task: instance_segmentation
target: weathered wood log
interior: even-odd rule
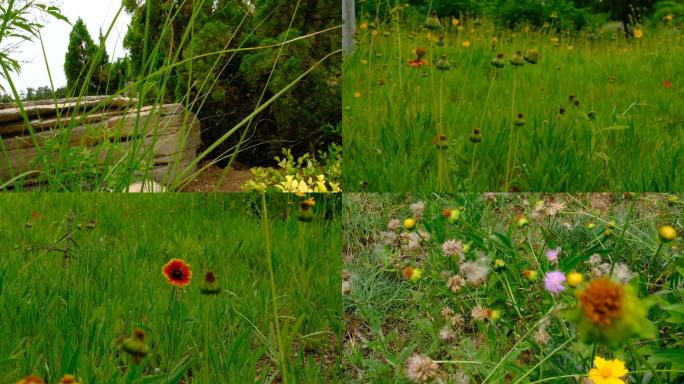
[[[81,110],[92,109],[90,108],[101,106],[103,109],[110,108],[118,109],[135,105],[136,100],[124,97],[119,97],[113,98],[104,103],[105,98],[100,97],[91,99],[85,98],[80,100],[76,99],[72,99],[58,100],[58,104],[37,103],[33,105],[28,105],[23,108],[30,119],[40,117],[44,118],[57,115],[58,110],[64,112],[71,111],[77,108]],[[11,107],[13,108],[0,109],[0,123],[24,120],[18,107]]]
[[[87,160],[103,166],[115,164],[129,156],[136,160],[142,160],[151,169],[141,170],[143,174],[149,172],[154,176],[154,181],[166,183],[171,182],[194,160],[201,142],[200,123],[194,114],[187,112],[181,104],[147,106],[141,109],[134,108],[96,113],[90,113],[86,110],[79,110],[79,114],[65,118],[36,119],[34,127],[36,134],[30,137],[21,121],[15,121],[5,124],[0,124],[0,131],[6,138],[0,138],[4,151],[0,151],[0,181],[31,170],[41,171],[42,165],[60,161],[60,151],[66,145],[83,151],[84,156],[91,156]],[[37,103],[28,107],[39,116],[50,109],[46,104]],[[103,100],[94,98],[84,101],[93,105]],[[61,104],[67,109],[73,107],[70,100]],[[58,142],[56,150],[50,151],[51,142]],[[192,173],[186,172],[185,177]],[[39,156],[43,157],[37,162]]]

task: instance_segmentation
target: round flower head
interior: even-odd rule
[[[451,64],[448,59],[446,55],[442,55],[440,59],[438,61],[436,65],[437,69],[441,71],[446,71],[450,69],[451,68]]]
[[[677,234],[676,229],[669,225],[665,225],[665,226],[660,227],[658,232],[660,240],[664,243],[667,243],[672,241],[676,238]]]
[[[205,277],[202,285],[200,288],[201,293],[205,295],[215,295],[220,293],[221,289],[217,282],[217,279],[215,273],[210,271],[205,274]]]
[[[525,125],[525,121],[523,113],[517,113],[517,114],[514,120],[514,125],[517,126],[523,126]]]
[[[402,272],[404,277],[408,280],[414,283],[418,282],[422,276],[422,270],[418,268],[408,267],[406,267]]]
[[[529,220],[526,216],[521,214],[516,217],[516,224],[519,228],[526,227],[528,224],[529,226]]]
[[[564,290],[565,290],[565,286],[563,284],[566,280],[565,276],[562,272],[558,271],[553,271],[546,274],[544,281],[544,285],[546,290],[552,294],[558,294]]]
[[[406,374],[409,380],[414,383],[427,383],[436,378],[438,374],[439,366],[430,358],[421,354],[415,354],[409,358],[406,363]]]
[[[473,143],[480,143],[482,140],[481,130],[479,128],[475,128],[473,131],[472,135],[470,137],[470,141]]]
[[[515,66],[523,66],[525,63],[525,61],[521,52],[522,51],[517,51],[512,58],[511,57],[510,63]]]
[[[522,272],[524,278],[529,281],[532,282],[536,281],[538,277],[537,271],[533,270],[527,270],[527,269]]]
[[[624,384],[622,377],[626,376],[628,372],[623,361],[617,359],[608,361],[596,355],[594,362],[595,368],[590,369],[588,376],[594,384]]]
[[[460,268],[460,272],[465,278],[468,283],[474,286],[478,286],[482,284],[486,281],[489,272],[489,268],[488,264],[486,260],[479,260],[476,262],[472,262],[470,261],[461,263]]]
[[[440,330],[439,335],[440,340],[447,341],[453,341],[455,340],[457,336],[453,329],[447,325],[448,326],[445,326]]]
[[[455,257],[460,260],[468,250],[468,247],[461,242],[456,240],[450,239],[452,240],[448,240],[442,244],[442,251],[445,256],[450,257]]]
[[[531,48],[532,49],[528,49],[524,57],[525,61],[526,61],[531,64],[537,64],[537,63],[539,59],[539,53],[537,49]]]
[[[581,273],[575,272],[571,272],[573,273],[568,274],[567,278],[568,284],[572,287],[576,287],[580,285],[583,281],[583,276]]]
[[[45,384],[45,382],[41,379],[35,375],[31,375],[31,376],[26,377],[17,382],[16,384]]]
[[[393,218],[388,223],[387,228],[391,231],[397,231],[401,229],[402,224],[401,224],[400,220]]]
[[[561,247],[556,247],[558,248],[547,250],[545,255],[548,261],[554,264],[558,264],[558,255],[559,255],[561,251]]]
[[[166,277],[169,283],[177,287],[183,287],[187,286],[190,282],[192,276],[192,272],[189,265],[184,260],[175,258],[170,260],[167,264],[165,264],[162,270],[163,275]]]
[[[461,213],[458,209],[446,208],[443,211],[443,215],[447,220],[448,222],[452,224],[456,222],[460,219]]]
[[[479,321],[483,321],[487,319],[491,316],[492,310],[488,308],[485,308],[479,305],[477,305],[472,309],[471,313],[471,317],[476,320]]]
[[[459,275],[454,275],[449,278],[447,282],[447,286],[454,292],[457,292],[466,285],[466,282],[464,278]]]
[[[140,363],[141,359],[146,356],[149,352],[148,347],[145,342],[145,332],[141,329],[137,328],[134,331],[132,336],[128,337],[123,341],[122,345],[122,349],[127,353],[133,357],[136,363]]]
[[[653,337],[653,326],[646,317],[647,309],[638,298],[630,286],[624,286],[605,278],[601,278],[590,281],[585,288],[577,292],[578,306],[575,310],[569,314],[571,319],[575,321],[578,337],[583,341],[603,343],[609,346],[617,346],[634,336]]]
[[[74,376],[69,374],[65,374],[59,382],[59,384],[82,384],[83,382],[82,380],[78,379]]]
[[[405,228],[410,230],[414,228],[416,224],[416,220],[412,218],[408,218],[404,220],[403,225]]]
[[[503,53],[499,53],[495,58],[491,60],[490,64],[496,68],[502,68],[505,66],[504,55]]]
[[[442,28],[439,18],[436,12],[434,10],[425,22],[424,27],[430,30],[437,30]]]

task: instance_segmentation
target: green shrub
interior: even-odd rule
[[[682,25],[684,22],[684,4],[680,1],[663,1],[656,4],[651,20],[654,25],[670,24],[677,25]],[[671,15],[672,21],[668,20]]]

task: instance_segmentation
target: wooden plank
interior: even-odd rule
[[[24,108],[27,115],[30,118],[55,116],[58,110],[66,112],[74,109],[77,107],[82,110],[86,110],[99,105],[105,108],[121,108],[134,105],[136,100],[124,97],[118,97],[113,99],[102,105],[103,99],[83,99],[80,101],[72,99],[62,102],[56,106],[53,104],[42,104],[30,105]],[[20,110],[17,107],[0,110],[0,123],[19,121],[23,120]]]
[[[175,160],[175,156],[181,152],[194,151],[196,156],[197,148],[201,145],[200,128],[198,122],[191,126],[189,131],[184,132],[177,130],[168,134],[134,138],[131,140],[119,143],[108,144],[110,150],[105,150],[100,138],[88,133],[88,127],[80,127],[78,138],[82,147],[96,155],[98,164],[116,161],[129,154],[135,143],[140,149],[140,156],[144,155],[149,150],[155,163],[167,163]],[[19,148],[7,152],[10,169],[7,164],[4,156],[0,157],[0,181],[10,178],[12,169],[15,175],[31,170],[40,170],[40,167],[32,168],[29,163],[38,156],[37,148],[31,146],[26,148]],[[55,157],[53,161],[59,160]]]
[[[102,112],[97,113],[93,112],[81,114],[75,117],[68,112],[58,119],[54,117],[43,119],[40,118],[31,120],[31,124],[35,132],[55,128],[64,128],[70,125],[80,125],[102,121],[111,116],[126,116],[134,122],[138,115],[137,108],[136,109],[118,110]],[[185,112],[184,108],[179,104],[167,104],[159,106],[148,106],[140,109],[140,116],[158,115],[163,116],[181,114]],[[18,120],[8,123],[0,124],[0,137],[11,137],[19,135],[29,135],[29,129],[23,121]]]
[[[128,137],[132,135],[135,129],[135,117],[112,116],[105,121],[96,121],[86,125],[73,127],[69,131],[69,146],[84,145],[91,146],[108,138],[119,137]],[[187,120],[188,125],[199,126],[199,120],[192,113],[187,119],[182,115],[168,115],[158,122],[160,126],[157,130],[156,134],[169,134],[180,130],[183,123]],[[2,139],[6,150],[9,151],[21,148],[28,148],[34,146],[33,138],[26,136],[17,136],[7,139]],[[66,129],[59,130],[55,129],[36,133],[35,137],[39,145],[42,146],[50,140],[53,140],[60,135],[65,134]],[[141,122],[139,126],[140,134],[150,135],[154,135],[151,124],[152,120],[149,120],[149,112],[141,112]],[[95,121],[101,117],[93,117]]]

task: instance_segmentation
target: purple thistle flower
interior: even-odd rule
[[[557,294],[565,290],[565,286],[563,284],[566,280],[565,276],[562,272],[558,271],[553,271],[546,274],[544,281],[544,285],[546,290],[553,294]]]
[[[561,251],[561,247],[558,247],[554,249],[550,249],[546,251],[546,257],[548,261],[554,264],[558,264],[558,255],[559,255]]]

